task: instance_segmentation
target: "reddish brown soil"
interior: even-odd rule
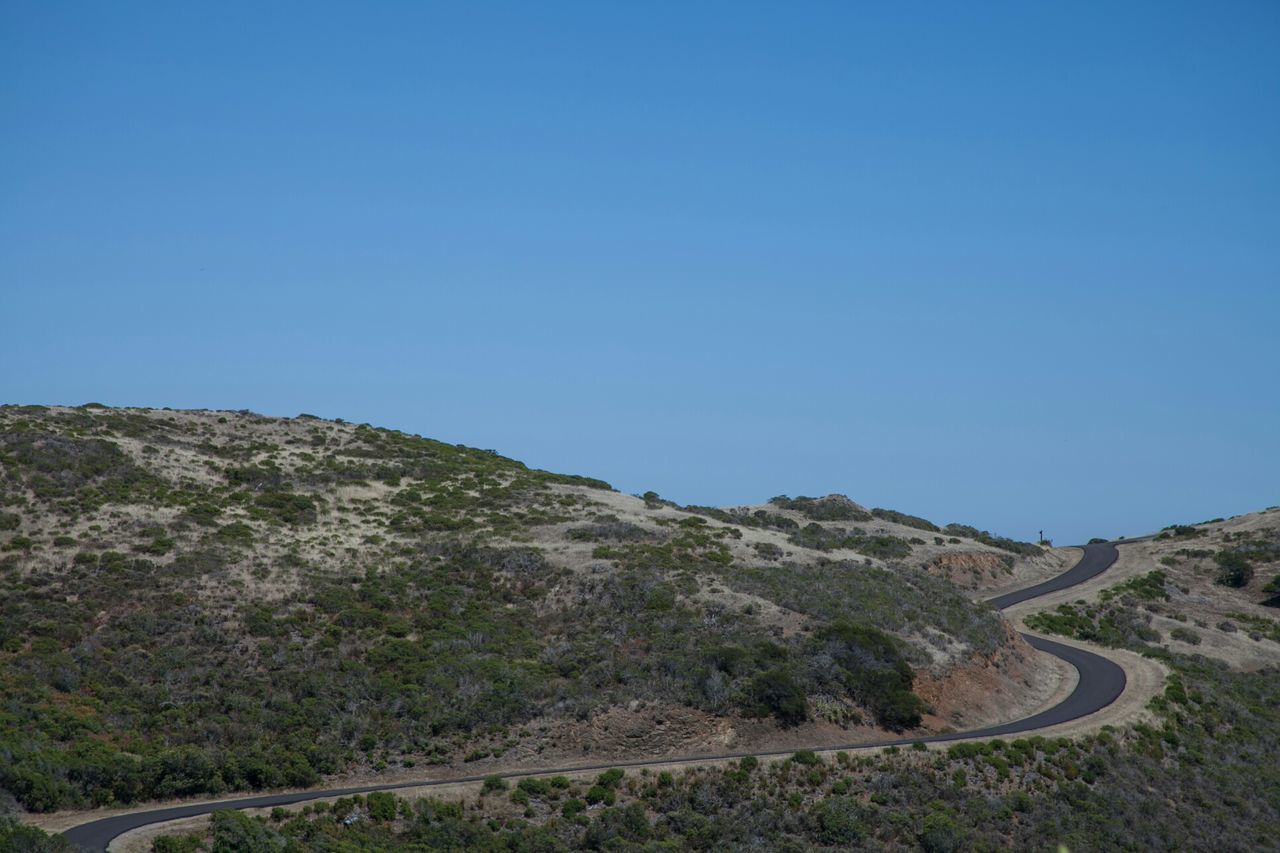
[[[990,658],[975,655],[966,662],[939,675],[924,672],[917,675],[914,691],[933,707],[934,713],[926,716],[925,725],[935,731],[950,728],[962,730],[1014,719],[1033,712],[1058,685],[1057,672],[1011,628],[1007,628],[1011,636],[1008,643]]]
[[[926,571],[933,575],[945,578],[963,588],[991,585],[992,580],[1009,573],[1009,567],[1000,554],[984,551],[960,551],[940,554],[925,566]]]

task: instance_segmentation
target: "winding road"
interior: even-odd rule
[[[627,761],[465,777],[265,795],[144,810],[86,822],[64,831],[64,836],[87,851],[105,851],[113,839],[126,832],[154,823],[202,815],[224,809],[245,809],[281,806],[322,798],[410,788],[419,788],[480,781],[490,775],[512,778],[598,771],[614,767],[629,768],[734,759],[752,755],[763,758],[789,756],[796,750],[774,752],[741,752]],[[1113,661],[1079,648],[1025,633],[1021,636],[1035,648],[1064,660],[1077,670],[1080,678],[1073,692],[1059,704],[1023,719],[970,731],[881,742],[817,747],[822,751],[908,744],[918,741],[940,742],[1023,733],[1075,720],[1107,707],[1122,694],[1127,684],[1124,670]],[[1106,570],[1118,559],[1118,551],[1114,543],[1083,545],[1084,555],[1072,569],[1048,581],[992,598],[988,602],[1001,611],[1010,606],[1087,581]]]

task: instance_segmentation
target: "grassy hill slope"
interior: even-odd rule
[[[592,780],[528,780],[509,792],[495,785],[461,803],[425,798],[398,802],[390,793],[339,801],[255,820],[232,812],[216,815],[191,835],[171,837],[173,844],[226,843],[245,837],[322,849],[339,843],[397,851],[446,846],[557,850],[615,848],[834,850],[854,849],[993,850],[1274,850],[1280,799],[1280,588],[1280,508],[1196,525],[1172,525],[1153,539],[1122,545],[1119,563],[1101,577],[1062,593],[1064,605],[1027,604],[1030,625],[1160,659],[1173,675],[1138,723],[1070,738],[1032,737],[824,758],[804,751],[775,764],[746,759],[721,766],[666,773],[613,771]]]
[[[675,720],[694,730],[728,720],[770,727],[875,725],[898,731],[919,727],[930,708],[911,690],[917,670],[945,673],[967,661],[1008,653],[1015,641],[998,617],[939,576],[959,567],[996,586],[1023,563],[1045,559],[1038,548],[958,524],[943,528],[899,512],[866,509],[840,496],[775,500],[766,506],[722,509],[677,506],[655,495],[625,496],[594,479],[537,471],[493,453],[340,421],[266,418],[251,413],[85,408],[0,407],[0,787],[26,809],[39,810],[318,782],[324,776],[568,750],[586,727],[620,709],[644,714],[648,732]],[[683,745],[680,731],[646,749]]]

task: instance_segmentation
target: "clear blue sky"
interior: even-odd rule
[[[11,402],[235,408],[341,417],[497,450],[539,467],[604,477],[626,492],[653,489],[682,502],[725,504],[830,492],[1026,538],[1041,528],[1062,543],[1280,504],[1280,3],[482,3],[5,3],[0,7],[0,399]]]

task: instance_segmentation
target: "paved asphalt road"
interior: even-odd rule
[[[989,599],[989,603],[1002,610],[1016,604],[1076,585],[1092,578],[1109,568],[1119,558],[1116,546],[1111,543],[1084,545],[1084,556],[1072,569],[1045,582]]]
[[[876,745],[908,744],[920,740],[932,742],[1011,735],[1074,720],[1104,708],[1120,696],[1127,682],[1122,668],[1106,658],[1050,640],[1023,634],[1024,638],[1036,648],[1067,661],[1079,671],[1079,681],[1074,691],[1060,704],[1023,719],[972,731],[884,742],[823,746],[822,750],[858,748]],[[215,810],[257,808],[286,805],[323,797],[344,796],[375,791],[479,781],[486,776],[472,776],[410,783],[315,790],[298,793],[266,795],[135,812],[85,823],[67,830],[63,835],[88,851],[105,851],[111,840],[123,833],[152,823],[207,814]],[[1082,560],[1066,573],[1040,584],[991,599],[990,603],[999,609],[1083,582],[1101,573],[1113,564],[1119,555],[1112,543],[1085,546]],[[749,754],[763,757],[791,755],[794,749],[772,753],[751,752],[678,757],[540,769],[535,775],[601,770],[613,767],[627,768],[705,760],[739,758]],[[512,778],[529,774],[511,773]]]

